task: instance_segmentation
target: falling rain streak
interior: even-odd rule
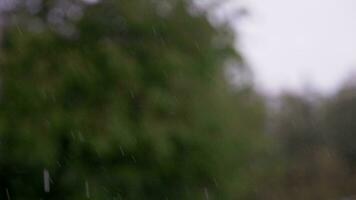
[[[209,193],[207,188],[204,188],[204,192],[206,200],[209,200]]]
[[[85,186],[86,196],[89,200],[90,196],[90,193],[88,181],[85,181]]]
[[[6,192],[7,200],[10,200],[11,199],[10,196],[8,188],[6,188]]]
[[[50,193],[50,177],[49,173],[47,169],[44,169],[43,174],[44,187],[44,191],[48,193],[49,191]]]

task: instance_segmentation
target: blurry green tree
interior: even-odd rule
[[[356,134],[356,125],[354,121],[356,110],[356,104],[355,85],[345,85],[334,97],[330,98],[325,107],[324,121],[325,123],[325,132],[327,136],[329,144],[340,154],[343,159],[347,162],[350,169],[355,170],[356,164],[356,148],[355,144]]]
[[[278,177],[273,177],[275,180],[274,188],[269,186],[271,199],[311,200],[318,199],[342,199],[346,197],[351,199],[354,195],[355,179],[355,159],[356,151],[354,143],[355,139],[355,126],[353,120],[353,116],[355,112],[355,90],[348,86],[341,89],[337,94],[326,97],[305,93],[301,95],[293,94],[285,94],[281,97],[278,109],[274,110],[275,114],[271,118],[270,124],[272,125],[269,133],[274,135],[279,147],[276,154],[282,162],[281,172]]]
[[[263,127],[264,109],[259,97],[248,87],[238,90],[231,86],[224,75],[224,65],[227,60],[242,61],[232,46],[234,42],[231,32],[225,27],[214,26],[209,23],[205,12],[194,9],[194,5],[188,1],[128,0],[107,0],[88,5],[80,1],[25,1],[7,13],[8,23],[3,32],[0,64],[1,74],[0,125],[0,187],[1,199],[44,199],[220,199],[254,199],[254,179],[249,170],[255,154],[259,151],[259,136]],[[44,189],[44,179],[48,169],[50,179],[50,188]]]

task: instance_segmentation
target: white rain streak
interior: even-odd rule
[[[83,135],[81,131],[78,131],[79,140],[82,142],[84,141],[84,139]]]
[[[209,196],[208,189],[206,188],[204,188],[204,192],[206,199],[207,200],[209,200]]]
[[[135,164],[137,162],[135,156],[131,156],[131,157]]]
[[[49,191],[50,193],[50,177],[49,173],[47,169],[44,169],[43,174],[44,187],[44,191],[48,193]]]
[[[6,192],[7,200],[11,200],[8,188],[6,188]]]
[[[125,157],[125,153],[122,147],[120,145],[120,151],[123,157],[124,155]]]
[[[88,181],[85,181],[85,186],[86,196],[89,200],[90,196],[90,193]]]

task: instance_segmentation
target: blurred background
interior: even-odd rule
[[[317,199],[344,200],[356,199],[356,124],[354,120],[356,109],[355,55],[356,49],[356,3],[352,0],[303,0],[293,1],[271,0],[8,0],[0,0],[0,199],[8,200],[25,199],[62,199],[189,200],[313,200]]]

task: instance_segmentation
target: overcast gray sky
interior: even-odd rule
[[[236,3],[243,4],[250,10],[251,15],[241,23],[237,23],[242,37],[240,38],[241,48],[251,66],[254,70],[256,78],[256,82],[264,89],[275,93],[285,89],[301,90],[307,86],[326,92],[331,92],[337,88],[340,83],[346,78],[350,77],[350,73],[356,71],[356,0],[236,0]]]

